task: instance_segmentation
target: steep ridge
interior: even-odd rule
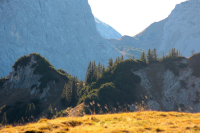
[[[190,0],[177,5],[176,7],[169,16],[168,19],[163,28],[164,31],[163,34],[161,45],[159,50],[160,52],[164,50],[167,54],[169,48],[176,48],[180,49],[184,56],[188,57],[191,56],[191,52],[193,49],[196,53],[200,51],[200,22],[200,17],[199,19],[200,13],[200,1],[198,0]]]
[[[65,84],[70,84],[72,78],[68,74],[56,69],[43,57],[38,54],[34,53],[27,56],[24,56],[18,59],[12,67],[13,69],[7,78],[0,78],[0,107],[4,107],[4,112],[6,112],[8,121],[11,123],[22,120],[21,117],[23,117],[26,122],[28,116],[28,120],[31,114],[34,118],[47,114],[47,111],[50,104],[57,109],[57,111],[63,109],[60,101],[62,97],[61,97],[63,90]],[[28,115],[27,112],[29,105],[33,105],[32,110]],[[0,113],[0,117],[2,118],[2,113]]]
[[[101,35],[103,37],[106,39],[118,39],[122,37],[122,35],[110,26],[105,23],[101,21],[97,18],[95,16],[96,27],[98,31]]]
[[[133,72],[141,78],[141,82],[140,84],[142,89],[146,91],[147,92],[143,93],[143,97],[147,96],[148,98],[149,99],[144,98],[144,99],[151,110],[172,111],[180,111],[199,112],[200,110],[200,100],[199,102],[200,94],[199,90],[200,84],[200,72],[199,74],[200,66],[200,53],[194,55],[190,58],[179,58],[178,60],[174,61],[166,61],[162,63],[153,63],[149,65],[145,68],[138,71]]]
[[[199,35],[200,30],[199,25],[200,1],[198,0],[188,0],[190,1],[183,2],[180,4],[178,4],[168,17],[162,21],[156,22],[152,24],[143,31],[137,35],[133,37],[129,37],[125,36],[118,40],[109,40],[114,46],[122,51],[123,50],[119,48],[121,47],[129,47],[128,49],[134,48],[138,48],[142,49],[146,52],[149,48],[153,49],[156,48],[160,57],[164,51],[166,55],[170,49],[174,48],[178,49],[182,52],[183,56],[188,57],[192,55],[191,51],[194,50],[196,53],[200,51],[200,45],[199,47],[200,37],[200,33]],[[132,52],[127,50],[126,50],[129,55]]]
[[[132,110],[137,110],[140,105],[146,109],[166,111],[180,111],[198,112],[200,111],[199,104],[200,93],[199,89],[200,85],[200,53],[194,54],[191,58],[166,56],[162,59],[150,63],[140,60],[129,59],[125,60],[121,59],[119,60],[102,72],[98,73],[92,72],[98,69],[91,69],[87,77],[93,79],[92,81],[80,82],[76,78],[72,78],[68,73],[61,69],[57,70],[43,57],[38,54],[34,53],[20,58],[19,58],[12,67],[13,69],[7,78],[0,78],[0,119],[2,122],[4,113],[7,113],[7,118],[11,124],[12,123],[19,120],[23,117],[26,122],[33,116],[36,118],[43,116],[47,117],[50,105],[56,110],[51,114],[57,116],[78,115],[82,115],[85,113],[99,113],[118,112]],[[68,107],[73,107],[64,111],[60,111]],[[75,107],[75,106],[80,104],[82,105]],[[30,113],[26,113],[28,109]]]
[[[100,61],[106,65],[108,60],[111,57],[116,57],[120,54],[104,39],[100,35],[96,29],[94,18],[87,0],[65,0],[61,1],[49,0],[48,1],[44,0],[37,1],[33,0],[26,1],[16,0],[10,0],[8,1],[0,1],[0,67],[0,76],[7,76],[11,70],[10,66],[13,65],[15,60],[24,55],[27,55],[34,52],[39,53],[43,56],[47,58],[57,69],[61,68],[74,75],[78,76],[80,79],[84,79],[84,77],[88,63],[92,60]]]

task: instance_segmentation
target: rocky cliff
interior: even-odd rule
[[[43,56],[47,58],[57,69],[61,68],[65,70],[73,75],[77,76],[81,79],[84,79],[84,77],[88,63],[92,60],[100,61],[106,65],[108,60],[111,57],[116,57],[120,54],[104,39],[103,39],[96,29],[94,18],[87,0],[61,0],[63,1],[47,0],[49,1],[43,0],[38,1],[32,0],[27,1],[15,0],[11,0],[7,1],[1,0],[0,3],[0,64],[0,76],[7,76],[11,70],[10,66],[14,64],[15,60],[24,55],[27,55],[34,52],[39,53]]]
[[[144,91],[141,94],[142,99],[145,101],[151,110],[172,111],[180,111],[199,112],[200,110],[200,89],[199,91],[200,83],[200,76],[198,71],[200,70],[200,54],[199,54],[187,59],[185,58],[180,58],[179,60],[171,62],[157,63],[153,63],[149,65],[147,67],[134,72],[133,73],[138,75],[141,78],[140,89]],[[174,67],[169,67],[172,69],[166,68],[167,64]],[[147,96],[146,98],[144,97]]]
[[[174,48],[178,49],[182,52],[183,56],[188,57],[192,55],[191,51],[195,51],[196,53],[200,51],[200,44],[199,46],[200,40],[199,16],[200,10],[200,1],[198,0],[188,0],[190,1],[182,2],[183,3],[177,5],[175,8],[167,18],[159,22],[156,22],[152,24],[143,31],[137,35],[133,37],[127,37],[125,36],[118,40],[110,40],[111,43],[119,49],[119,47],[132,47],[128,49],[135,48],[140,48],[146,51],[150,48],[152,49],[156,48],[157,49],[160,56],[162,55],[163,51],[164,51],[166,55],[170,49]],[[127,50],[126,49],[127,53],[131,53],[131,52]]]
[[[3,112],[6,112],[9,123],[12,123],[18,121],[22,122],[25,121],[34,120],[33,117],[36,118],[43,116],[47,116],[48,112],[48,108],[51,104],[53,108],[53,112],[55,112],[55,107],[57,112],[62,109],[66,109],[66,107],[62,106],[60,100],[61,102],[64,87],[67,83],[70,87],[71,77],[66,73],[61,72],[61,70],[57,70],[43,57],[38,54],[33,53],[27,56],[24,56],[18,59],[12,67],[13,69],[7,78],[0,78],[0,117],[1,121],[2,119]]]
[[[42,102],[54,100],[59,101],[62,91],[64,84],[68,82],[69,78],[68,79],[67,74],[63,74],[57,71],[46,59],[42,57],[38,54],[29,54],[31,55],[21,57],[20,59],[16,61],[12,68],[13,68],[12,72],[10,72],[9,76],[4,80],[0,87],[0,100],[1,98],[0,106],[13,104],[17,101],[21,101],[26,102],[32,99],[40,99],[43,101]]]

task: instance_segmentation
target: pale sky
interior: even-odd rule
[[[165,19],[171,12],[175,7],[175,5],[185,1],[187,0],[88,0],[92,10],[93,15],[102,21],[113,27],[116,30],[123,35],[126,35],[133,36],[139,33],[145,29],[147,27],[154,22],[156,22]]]

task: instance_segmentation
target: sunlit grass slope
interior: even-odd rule
[[[94,133],[98,133],[102,132],[111,133],[130,133],[135,132],[133,133],[140,132],[181,132],[179,133],[187,132],[191,133],[192,132],[200,132],[200,113],[193,114],[191,113],[164,112],[149,111],[142,112],[128,113],[117,114],[95,115],[80,117],[63,118],[59,118],[52,120],[42,119],[35,123],[28,124],[24,126],[16,126],[18,127],[7,126],[0,130],[1,133],[19,133],[23,132],[28,133],[41,133],[52,132],[59,133],[63,132],[76,133],[87,133],[85,132]]]

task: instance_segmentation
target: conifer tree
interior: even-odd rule
[[[158,50],[154,49],[153,54],[153,60],[156,61],[158,60],[158,56],[157,51]]]
[[[124,61],[124,58],[122,54],[121,59],[121,61]]]
[[[35,105],[32,103],[31,103],[27,105],[26,111],[26,115],[30,118],[32,116],[35,109]]]
[[[91,83],[94,82],[96,82],[98,75],[98,71],[95,61],[91,64],[93,64],[92,71],[91,75],[92,73],[91,79]]]
[[[100,62],[99,61],[98,67],[98,69],[97,67],[99,74],[101,72],[102,66]]]
[[[86,75],[85,80],[86,84],[89,83],[91,83],[92,71],[92,62],[90,61],[88,66]]]
[[[118,55],[118,63],[120,61],[120,57]]]
[[[149,48],[147,55],[147,59],[149,63],[153,61],[152,60],[151,50]]]
[[[50,119],[53,117],[53,109],[51,103],[50,104],[48,108],[48,111],[47,118]]]
[[[144,62],[146,62],[146,57],[145,52],[142,52],[141,57],[140,59]]]
[[[114,63],[115,66],[118,62],[118,60],[117,57]]]
[[[132,59],[135,60],[135,59],[134,55]]]
[[[4,112],[4,114],[1,124],[4,125],[8,124],[8,121],[6,116],[6,112]]]
[[[101,73],[102,75],[105,71],[105,66],[103,65]]]
[[[113,66],[113,61],[112,57],[109,59],[108,66],[109,67]]]
[[[72,88],[71,101],[72,103],[76,103],[77,101],[77,89],[76,84],[77,84],[75,80],[75,76],[72,80],[73,80],[72,83]]]

